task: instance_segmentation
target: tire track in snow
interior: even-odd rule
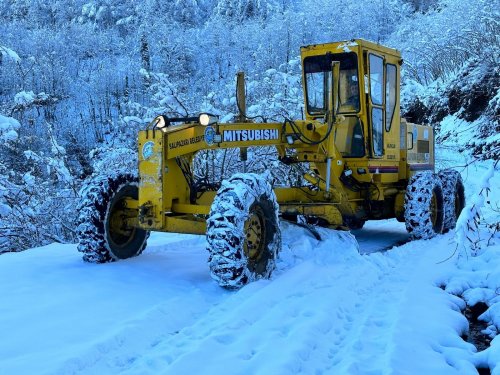
[[[220,289],[215,293],[225,295],[212,304],[207,304],[195,314],[189,311],[189,303],[184,307],[172,300],[153,309],[149,315],[139,318],[131,329],[126,329],[93,348],[78,362],[68,363],[60,372],[73,373],[177,374],[197,372],[243,374],[259,373],[280,374],[335,374],[341,372],[361,374],[380,371],[390,360],[390,333],[397,319],[399,300],[406,290],[400,286],[410,277],[418,252],[401,253],[401,257],[388,257],[384,254],[360,256],[349,241],[349,234],[321,229],[322,235],[329,240],[319,242],[309,237],[304,230],[284,226],[284,250],[272,281],[263,280],[249,285],[234,294]],[[176,304],[180,314],[191,315],[172,330],[166,329],[163,321],[169,317],[158,312],[171,304]],[[377,359],[362,351],[369,347],[368,353],[377,353]]]
[[[226,348],[223,352],[234,360],[248,364],[242,368],[251,369],[258,363],[267,363],[278,371],[282,369],[291,370],[303,367],[302,362],[315,353],[309,350],[301,338],[306,331],[313,330],[320,334],[333,330],[328,311],[337,304],[333,295],[331,299],[323,299],[324,293],[333,294],[329,285],[348,268],[343,263],[344,256],[337,256],[324,243],[322,256],[314,256],[316,243],[311,240],[304,241],[304,232],[298,237],[290,235],[291,240],[306,246],[295,246],[297,259],[288,261],[299,266],[277,272],[274,281],[262,281],[249,285],[236,293],[229,293],[212,284],[218,299],[216,304],[205,304],[195,316],[188,307],[172,299],[152,308],[149,314],[123,324],[124,329],[82,351],[77,358],[66,362],[60,369],[60,373],[156,373],[160,369],[169,373],[181,373],[174,369],[193,363],[195,372],[200,361],[188,361],[188,357],[193,354],[208,358],[205,363],[221,362],[218,350],[213,356],[215,347]],[[275,352],[274,342],[286,343],[296,341],[297,360],[276,362],[273,366],[272,360],[260,362],[259,358]],[[189,316],[173,330],[163,322],[170,317],[160,312],[168,310],[168,304],[178,314]],[[322,301],[316,308],[304,307],[311,294],[316,294],[315,300]],[[195,305],[197,300],[187,291],[188,297],[180,300]],[[197,297],[211,299],[204,286]],[[322,276],[310,277],[316,273],[320,266]],[[271,341],[263,338],[267,331],[271,334]],[[315,337],[307,341],[314,347]],[[358,256],[352,252],[348,257]],[[337,270],[331,272],[331,265]]]
[[[406,285],[412,271],[407,264],[413,264],[418,255],[409,253],[398,262],[385,259],[385,254],[374,254],[369,256],[369,260],[377,262],[381,272],[377,281],[359,295],[363,301],[358,307],[351,329],[346,336],[339,352],[335,353],[331,366],[324,370],[327,373],[373,374],[382,373],[388,366],[391,352],[392,334],[398,321],[399,309],[399,304],[406,291]],[[351,353],[356,353],[355,357]]]
[[[326,269],[321,272],[310,264],[304,263],[283,276],[284,280],[277,279],[270,282],[260,282],[236,296],[213,308],[207,315],[164,342],[153,353],[149,353],[125,373],[153,373],[160,367],[167,374],[194,373],[202,366],[206,373],[223,373],[227,363],[237,364],[230,372],[234,374],[265,373],[275,374],[304,373],[313,373],[321,370],[318,366],[329,353],[330,345],[322,345],[329,342],[344,330],[349,330],[352,324],[350,318],[354,309],[355,301],[348,302],[339,307],[339,299],[349,300],[354,283],[343,291],[329,285],[323,285],[316,279],[306,282],[298,280],[305,280],[313,274],[335,284],[335,278],[328,278]],[[283,282],[294,283],[295,289],[285,292],[282,288]],[[331,312],[336,308],[339,319],[332,318]],[[313,305],[306,302],[314,301]]]
[[[320,373],[329,374],[415,374],[420,373],[441,375],[448,374],[474,374],[475,370],[467,358],[470,354],[471,346],[464,342],[454,342],[467,324],[464,317],[457,311],[455,297],[443,292],[434,284],[437,274],[436,264],[446,258],[438,250],[440,241],[447,242],[446,236],[439,236],[431,242],[427,240],[417,241],[394,248],[390,251],[367,255],[367,259],[381,270],[378,282],[362,293],[365,299],[360,310],[355,315],[351,330],[347,334],[334,357],[332,366],[328,366]],[[411,357],[413,353],[426,353],[426,357]],[[423,299],[414,293],[419,290],[429,299]],[[432,357],[440,359],[433,361],[426,361]],[[414,342],[408,341],[407,337],[413,337]],[[446,272],[446,264],[441,271]],[[432,289],[432,293],[422,291]]]
[[[166,298],[160,303],[144,307],[138,315],[120,315],[116,317],[117,323],[113,329],[102,327],[102,334],[90,342],[81,343],[78,352],[68,359],[63,359],[57,369],[48,371],[52,374],[84,374],[95,373],[110,374],[119,372],[129,367],[136,359],[139,353],[146,352],[206,314],[211,307],[230,294],[215,285],[208,275],[208,268],[205,257],[205,239],[201,236],[182,235],[174,236],[154,233],[144,255],[125,262],[137,264],[137,273],[132,276],[139,282],[144,271],[152,273],[151,281],[166,282],[163,292]],[[120,262],[111,265],[116,266],[126,263]],[[159,284],[149,286],[159,289]],[[136,296],[131,296],[131,301],[137,300]],[[146,283],[143,288],[149,288]],[[203,275],[202,279],[197,275]]]
[[[292,235],[288,237],[288,245],[296,248],[294,254],[283,254],[288,263],[299,262],[292,269],[280,268],[273,281],[262,281],[249,285],[211,309],[208,314],[158,345],[155,349],[137,360],[125,373],[156,373],[158,369],[167,374],[191,373],[198,371],[201,363],[205,373],[217,373],[227,371],[227,365],[232,364],[230,373],[235,374],[264,373],[280,374],[299,373],[323,373],[321,366],[325,358],[332,358],[332,341],[340,344],[353,325],[353,314],[361,305],[362,296],[358,290],[369,290],[378,281],[380,274],[378,268],[359,255],[352,245],[346,247],[348,233],[344,234],[324,230],[324,234],[331,237],[331,241],[324,241],[320,244],[310,240],[304,242],[304,232],[298,238]],[[332,249],[332,244],[337,245],[337,249]],[[364,277],[351,277],[357,274]],[[286,348],[286,353],[279,352]]]

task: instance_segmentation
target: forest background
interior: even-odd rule
[[[240,70],[246,72],[248,114],[282,122],[283,116],[301,119],[303,111],[299,49],[302,45],[363,38],[399,49],[404,56],[401,103],[403,112],[410,121],[434,124],[440,144],[454,146],[478,159],[498,159],[500,155],[500,1],[472,0],[150,0],[143,1],[83,0],[46,2],[39,0],[0,0],[0,252],[20,250],[53,242],[75,242],[76,204],[82,184],[93,175],[137,169],[136,133],[157,115],[193,115],[202,111],[218,114],[223,121],[231,121],[236,114],[235,75]],[[237,152],[200,152],[196,174],[218,180],[228,176],[240,167]],[[278,180],[295,179],[279,167],[272,150],[253,151],[248,169],[258,172],[269,168]]]

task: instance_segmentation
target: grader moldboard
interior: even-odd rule
[[[240,115],[237,123],[219,123],[216,116],[204,113],[196,117],[180,118],[156,117],[139,135],[139,178],[125,174],[96,178],[87,186],[80,208],[78,248],[86,261],[100,263],[137,256],[144,250],[150,231],[206,234],[209,253],[209,265],[212,277],[223,287],[238,288],[258,278],[269,278],[282,243],[278,215],[288,218],[304,217],[337,229],[361,228],[366,220],[393,218],[406,223],[406,228],[413,238],[428,238],[453,228],[464,205],[464,189],[460,175],[451,169],[434,174],[434,133],[432,127],[410,123],[400,117],[400,69],[402,62],[400,52],[365,40],[355,40],[301,47],[301,54],[305,103],[305,120],[285,120],[279,123],[258,123],[249,121],[245,114],[244,80],[242,74],[238,75],[237,93]],[[252,146],[275,146],[284,164],[308,163],[309,168],[303,177],[309,187],[273,187],[265,176],[249,173],[238,173],[218,186],[197,182],[190,168],[196,153],[201,150],[239,148],[243,151]]]

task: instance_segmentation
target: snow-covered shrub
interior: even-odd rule
[[[74,240],[74,222],[76,214],[74,210],[75,204],[75,192],[70,188],[62,189],[31,172],[18,177],[22,179],[15,184],[16,175],[0,181],[0,230],[2,234],[0,244],[0,252],[11,251],[20,251],[27,248],[55,242],[66,242]],[[0,166],[1,174],[5,173],[5,169]]]
[[[117,172],[126,173],[137,175],[138,161],[136,149],[125,147],[117,147],[113,148],[107,147],[99,147],[101,148],[96,148],[91,151],[90,156],[94,175],[105,175],[116,174]]]
[[[490,181],[493,177],[496,169],[498,165],[498,161],[491,165],[487,172],[483,177],[481,181],[479,191],[474,194],[462,211],[457,221],[455,236],[454,238],[461,255],[466,255],[470,254],[474,256],[479,254],[481,250],[490,245],[495,235],[500,231],[500,221],[496,220],[486,221],[482,214],[482,210],[486,205],[490,204],[489,195],[491,191],[491,185]]]
[[[499,44],[498,37],[500,26],[498,19],[498,7],[496,2],[486,1],[468,1],[440,0],[438,6],[426,13],[419,13],[415,14],[397,29],[389,39],[390,43],[400,46],[405,59],[404,71],[408,78],[414,79],[423,84],[427,85],[440,78],[445,79],[452,75],[473,57],[498,64],[498,56]]]
[[[19,62],[21,60],[19,56],[16,52],[11,49],[4,46],[0,45],[0,60],[1,62],[1,58],[5,57],[15,62]]]
[[[121,3],[117,3],[110,1],[92,1],[82,4],[79,16],[75,11],[75,17],[78,23],[91,23],[101,27],[111,27],[118,24],[129,23],[137,18],[137,8],[131,4],[126,2]]]
[[[148,92],[151,94],[151,106],[147,110],[146,114],[147,118],[153,119],[157,114],[164,114],[177,117],[188,116],[189,114],[188,106],[189,100],[186,94],[181,92],[174,83],[172,83],[167,74],[161,73],[151,72],[141,69],[140,73],[149,81],[151,82],[148,88]]]
[[[498,7],[496,2],[442,0],[427,12],[415,14],[391,35],[388,41],[400,46],[404,58],[402,104],[404,115],[412,122],[434,124],[438,132],[437,143],[448,141],[459,145],[462,150],[468,149],[478,158],[484,159],[500,157],[500,141],[498,134],[500,127],[500,119],[498,107],[498,99],[500,84],[500,45],[498,37],[500,30]],[[456,121],[464,124],[460,130],[453,126],[443,129],[446,125]]]
[[[228,21],[241,22],[245,20],[254,19],[259,19],[264,20],[269,17],[271,13],[279,8],[274,0],[217,0],[216,6],[214,8],[214,15],[221,17],[223,20]]]
[[[14,141],[18,139],[18,131],[20,127],[20,123],[13,118],[7,117],[0,115],[0,144]]]
[[[248,108],[248,116],[264,116],[268,118],[272,121],[283,121],[285,117],[293,119],[300,118],[303,114],[303,97],[301,81],[301,77],[300,58],[296,57],[285,64],[280,65],[277,69],[268,69],[262,75],[258,75],[247,85],[248,99],[251,104]]]
[[[74,240],[74,231],[73,224],[76,217],[74,210],[78,182],[74,178],[71,169],[68,165],[66,152],[65,148],[58,144],[54,136],[49,134],[50,147],[48,152],[27,150],[21,150],[26,141],[26,137],[18,138],[17,131],[21,125],[14,119],[0,116],[0,153],[2,157],[0,163],[0,234],[0,252],[11,251],[20,251],[30,247],[56,242],[65,242]]]
[[[434,124],[438,134],[437,143],[443,143],[449,141],[459,145],[463,149],[469,149],[475,157],[482,159],[494,159],[500,157],[500,139],[499,135],[500,127],[500,69],[498,64],[494,64],[487,60],[472,58],[459,71],[445,79],[441,78],[426,86],[410,79],[403,85],[402,96],[402,105],[405,117],[411,122]],[[456,124],[462,124],[461,128]]]

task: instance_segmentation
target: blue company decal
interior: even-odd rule
[[[224,130],[223,135],[223,142],[230,142],[267,140],[279,140],[279,129],[240,129],[238,130]]]
[[[153,155],[154,151],[153,153],[154,142],[150,141],[148,141],[143,145],[142,152],[143,159],[146,160],[150,158]]]
[[[214,144],[214,141],[216,133],[213,127],[209,126],[207,126],[204,133],[204,137],[206,144],[210,146]]]

